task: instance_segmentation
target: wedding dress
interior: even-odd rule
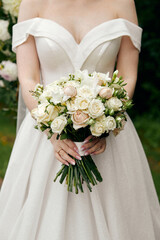
[[[65,182],[61,185],[59,181],[53,182],[54,177],[62,165],[54,156],[53,146],[44,134],[34,128],[35,122],[27,110],[26,115],[21,125],[16,138],[2,187],[0,198],[0,239],[3,240],[160,240],[160,208],[147,159],[134,126],[128,114],[127,115],[128,120],[123,131],[116,137],[111,134],[107,139],[107,146],[105,152],[93,157],[94,160],[103,178],[104,181],[93,187],[91,194],[84,183],[84,193],[75,194],[67,191],[67,186]],[[45,85],[78,69],[86,69],[90,72],[96,71],[101,72],[113,72],[118,52],[120,47],[122,36],[129,36],[135,48],[137,48],[140,52],[142,28],[129,21],[121,18],[108,21],[98,25],[88,32],[79,44],[75,40],[71,33],[54,21],[47,19],[36,17],[13,25],[13,36],[12,49],[16,53],[16,47],[26,41],[29,35],[34,36],[40,64],[42,83]]]

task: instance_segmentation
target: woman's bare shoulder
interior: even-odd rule
[[[18,22],[24,21],[35,17],[38,17],[39,11],[39,9],[41,5],[44,1],[45,0],[22,0],[20,5],[18,18]]]
[[[117,0],[115,1],[116,7],[115,5],[117,12],[116,10],[117,14],[118,19],[119,18],[123,18],[128,20],[138,25],[138,22],[136,9],[134,0]]]

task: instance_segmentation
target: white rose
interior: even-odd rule
[[[31,112],[32,117],[36,119],[38,123],[43,122],[41,123],[47,124],[47,122],[52,121],[58,116],[58,111],[56,107],[52,105],[48,105],[47,103],[41,103],[43,104],[39,104],[37,108],[33,109]]]
[[[75,98],[71,98],[73,99],[69,99],[66,103],[67,109],[68,109],[68,113],[72,113],[76,111],[77,109],[78,111],[77,103],[76,105]]]
[[[98,122],[94,122],[96,123],[92,125],[91,126],[90,128],[92,135],[97,136],[97,137],[102,135],[105,131],[105,124],[104,126],[103,122],[97,121]]]
[[[55,133],[61,134],[61,133],[66,125],[67,124],[67,120],[65,116],[63,115],[56,117],[51,124],[51,128],[54,134]]]
[[[5,87],[4,83],[1,79],[0,82],[0,87]]]
[[[18,77],[18,75],[17,64],[10,61],[2,61],[0,65],[0,76],[6,80],[9,81],[16,81]]]
[[[89,104],[89,99],[88,98],[78,97],[77,97],[75,101],[75,103],[78,109],[84,110],[88,108]]]
[[[106,131],[108,132],[110,130],[114,130],[116,127],[116,122],[114,118],[114,117],[109,116],[105,118],[107,119],[105,121],[106,125]]]
[[[11,36],[10,35],[8,31],[8,29],[9,21],[1,20],[0,21],[0,40],[4,41],[10,39]]]
[[[89,98],[93,98],[95,94],[94,93],[93,89],[88,87],[89,86],[85,86],[85,85],[77,89],[78,91],[78,96],[86,98],[86,97]]]
[[[105,109],[103,103],[98,99],[93,99],[90,103],[88,108],[89,112],[89,114],[92,118],[96,118],[102,115],[103,115],[103,113]]]
[[[16,17],[18,16],[19,8],[21,1],[22,0],[2,0],[3,4],[3,9],[7,12],[8,12],[15,17]]]
[[[120,101],[117,97],[113,97],[111,98],[107,101],[107,105],[109,109],[113,109],[115,111],[120,111],[122,106],[122,104],[121,99]]]

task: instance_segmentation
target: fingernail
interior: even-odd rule
[[[88,155],[88,152],[85,152],[84,154],[85,156]]]
[[[71,161],[72,165],[75,165],[75,162],[72,161],[72,163]]]
[[[68,166],[69,166],[69,163],[64,163]]]
[[[88,141],[89,140],[85,140],[84,143],[87,143]]]
[[[81,160],[83,159],[79,156],[77,156],[75,157],[79,160]]]
[[[75,146],[74,149],[78,154],[79,152],[79,151]]]

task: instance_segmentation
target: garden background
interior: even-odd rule
[[[156,189],[160,200],[160,52],[159,48],[160,44],[159,31],[160,27],[159,14],[160,4],[159,0],[149,0],[141,1],[135,0],[139,22],[139,24],[143,29],[142,45],[141,49],[139,65],[138,78],[134,96],[134,107],[128,112],[133,121],[143,145],[144,149],[146,153]],[[17,91],[18,85],[15,76],[15,65],[7,67],[12,70],[11,78],[7,80],[0,76],[0,185],[4,177],[12,147],[14,142],[16,130],[16,117]],[[18,8],[20,1],[11,0],[9,4],[5,4],[5,0],[0,1],[0,25],[2,20],[8,21],[7,30],[10,35],[4,40],[0,39],[0,72],[4,67],[2,61],[11,61],[12,63],[16,63],[16,58],[15,54],[11,52],[11,45],[12,27],[17,21]],[[0,26],[0,35],[2,31],[1,26]]]

